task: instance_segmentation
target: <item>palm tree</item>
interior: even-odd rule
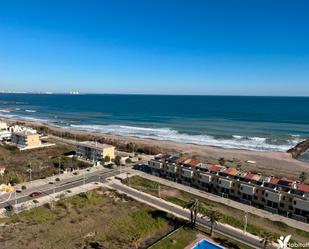
[[[197,199],[191,199],[191,200],[187,202],[184,206],[184,208],[186,208],[190,210],[190,222],[193,227],[195,226],[196,222],[196,218],[198,210],[199,202],[199,200]]]
[[[220,213],[218,211],[214,210],[209,210],[206,212],[206,216],[208,217],[211,224],[210,236],[213,237],[214,231],[214,226],[220,221],[222,217]]]
[[[262,233],[261,233],[260,237],[263,239],[259,242],[263,245],[263,249],[266,249],[268,245],[272,242],[273,238],[273,236],[270,232],[266,231]]]
[[[308,174],[305,172],[301,172],[301,173],[299,177],[301,181],[301,183],[304,183],[308,177]]]
[[[200,204],[199,199],[192,199],[186,203],[183,207],[184,208],[186,208],[190,210],[190,222],[193,228],[196,224],[197,214],[203,210],[204,208],[203,202],[202,204],[201,202]]]

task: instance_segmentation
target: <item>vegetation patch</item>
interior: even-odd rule
[[[180,206],[185,206],[191,199],[196,199],[206,207],[206,209],[212,209],[218,211],[221,215],[221,222],[225,223],[237,228],[242,229],[244,228],[244,212],[226,205],[209,200],[184,191],[160,184],[160,188],[158,183],[138,176],[134,176],[124,180],[125,184],[139,190],[155,196],[160,197],[165,200]],[[281,236],[279,235],[292,234],[292,238],[296,241],[305,243],[308,242],[309,234],[307,231],[303,231],[289,226],[284,223],[268,220],[270,219],[263,218],[253,214],[248,214],[248,221],[247,230],[248,232],[256,235],[260,235],[264,233],[271,232],[274,240],[275,240]],[[162,190],[166,193],[170,192],[174,194],[170,196],[165,194],[163,195],[159,194]]]
[[[135,248],[146,247],[154,241],[163,236],[182,224],[182,221],[164,212],[156,210],[150,207],[129,198],[114,191],[102,188],[72,197],[66,198],[62,197],[60,201],[55,202],[20,213],[1,220],[0,223],[5,223],[5,226],[0,226],[0,245],[4,245],[3,248],[9,248],[13,249],[26,248],[32,249],[41,248],[61,248],[65,249],[78,248]]]

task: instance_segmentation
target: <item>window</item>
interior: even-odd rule
[[[268,193],[267,192],[265,196],[268,197]]]
[[[264,190],[263,189],[262,194],[264,194]]]
[[[243,190],[243,187],[241,187],[241,190]]]
[[[254,200],[257,200],[258,199],[257,196],[254,196]]]
[[[292,198],[289,198],[289,202],[292,202]]]
[[[284,201],[286,199],[284,195],[283,198]]]
[[[283,208],[284,208],[284,203],[280,203],[280,207]]]
[[[256,189],[256,193],[257,195],[259,191],[257,190],[259,189]]]
[[[293,207],[291,206],[289,206],[289,210],[293,210]]]

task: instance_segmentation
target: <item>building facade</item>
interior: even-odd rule
[[[111,145],[97,143],[95,142],[85,141],[87,142],[82,142],[77,144],[76,147],[76,153],[77,157],[94,162],[104,162],[105,157],[108,156],[111,160],[115,159],[115,147]]]
[[[159,155],[149,161],[150,172],[154,175],[161,177],[189,186],[227,198],[263,209],[273,213],[279,214],[305,222],[309,222],[309,185],[301,184],[297,181],[285,178],[278,179],[272,176],[263,176],[259,174],[247,172],[241,172],[235,169],[217,165],[211,165],[197,162],[196,160],[189,159],[185,157],[180,157],[165,155]]]
[[[13,132],[11,138],[11,142],[16,145],[20,147],[37,147],[41,145],[41,142],[39,134],[35,134],[27,132]]]

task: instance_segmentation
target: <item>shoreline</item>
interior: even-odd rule
[[[132,143],[138,147],[144,147],[153,152],[175,153],[184,153],[193,156],[199,160],[211,163],[218,163],[218,159],[223,158],[227,161],[226,165],[229,166],[236,167],[237,164],[241,164],[242,170],[251,171],[268,175],[273,175],[279,177],[284,177],[297,179],[302,171],[309,173],[309,163],[292,158],[292,155],[286,152],[258,151],[239,149],[227,149],[218,146],[200,145],[189,143],[182,143],[165,140],[159,140],[147,138],[142,138],[130,136],[123,136],[90,131],[86,131],[61,127],[55,126],[45,122],[32,121],[13,118],[0,118],[2,120],[10,124],[18,122],[39,129],[43,128],[48,131],[53,135],[53,133],[60,134],[69,135],[73,138],[78,138],[78,140],[100,140],[106,143],[110,143],[120,147],[124,148],[130,143]],[[255,161],[257,164],[248,163],[246,161]]]

